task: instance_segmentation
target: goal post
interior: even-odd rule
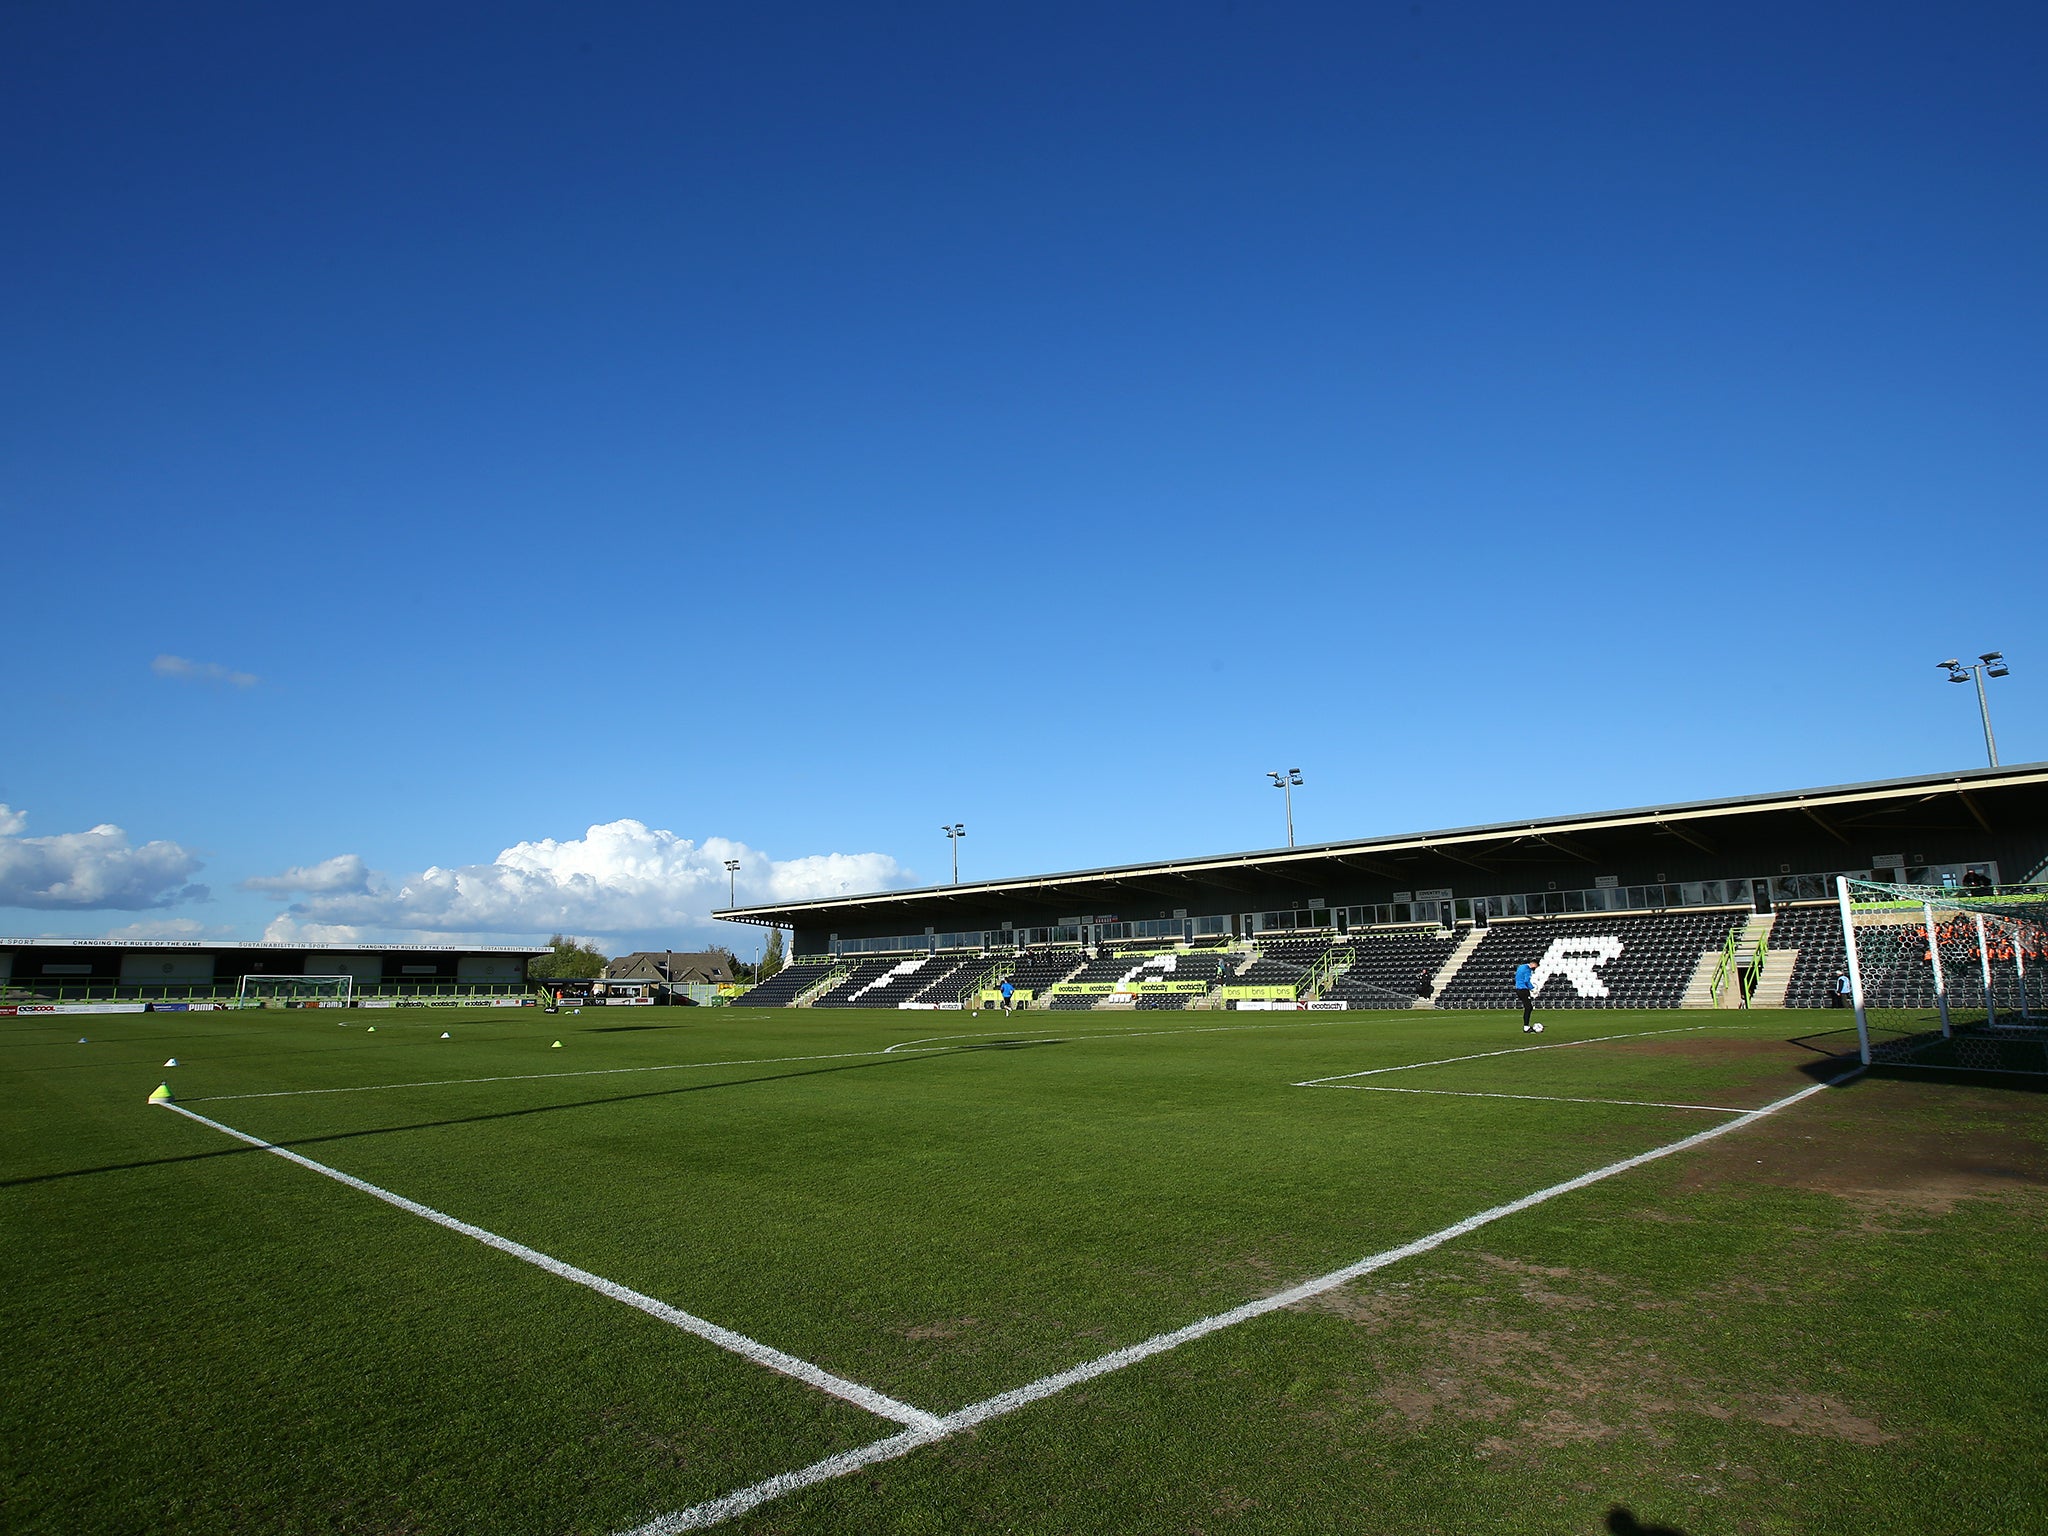
[[[250,974],[239,978],[235,1006],[245,1008],[272,1007],[347,1007],[353,1003],[353,975],[304,975]]]
[[[2048,973],[2048,893],[1953,890],[1890,885],[1838,876],[1837,889],[1844,954],[1861,1060],[1870,1065],[2048,1074],[2048,1007],[2036,1008],[2034,995]]]

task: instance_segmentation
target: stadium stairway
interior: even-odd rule
[[[847,968],[832,962],[811,962],[791,963],[734,1000],[744,1006],[783,1007],[797,1006],[806,994],[844,973]]]
[[[1752,1008],[1782,1008],[1786,1006],[1789,989],[1800,958],[1800,952],[1798,948],[1773,949],[1766,952],[1761,973],[1753,988],[1750,1004]]]
[[[1490,931],[1483,928],[1473,927],[1466,930],[1464,936],[1432,979],[1432,998],[1440,999]]]
[[[1705,952],[1680,1004],[1683,1008],[1734,1009],[1783,1006],[1784,989],[1781,980],[1770,994],[1778,1000],[1762,1002],[1775,977],[1787,979],[1797,951],[1788,959],[1769,947],[1775,921],[1774,914],[1748,914],[1730,950]],[[1754,982],[1750,999],[1746,1003],[1742,983],[1743,974],[1761,964],[1762,972]],[[1722,957],[1725,952],[1733,959],[1725,975],[1722,971]],[[1718,977],[1721,984],[1717,995],[1714,984]]]
[[[1699,963],[1688,983],[1679,1006],[1688,1009],[1707,1009],[1730,1006],[1727,1000],[1728,994],[1734,994],[1734,1006],[1740,1007],[1740,990],[1738,986],[1724,986],[1721,997],[1717,1000],[1714,984],[1721,974],[1722,959],[1725,951],[1708,951],[1702,953]]]

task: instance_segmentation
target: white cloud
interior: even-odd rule
[[[203,864],[190,850],[167,840],[132,846],[120,827],[104,823],[83,832],[24,838],[27,816],[0,804],[0,905],[42,909],[94,909],[139,910],[167,907],[181,900],[206,900],[207,887],[189,882]]]
[[[235,930],[230,927],[207,925],[192,918],[140,920],[107,930],[100,937],[111,940],[183,940],[196,941],[234,937]]]
[[[825,854],[777,861],[739,842],[711,837],[700,844],[630,818],[589,827],[581,839],[523,841],[501,851],[491,863],[445,868],[437,866],[396,880],[366,870],[355,855],[340,855],[317,864],[244,882],[249,889],[303,897],[288,909],[294,937],[308,924],[448,934],[534,934],[558,931],[633,933],[703,926],[728,897],[727,859],[740,861],[736,890],[741,903],[814,897],[907,884],[909,874],[885,853]]]
[[[243,889],[280,895],[303,894],[325,894],[370,891],[370,872],[366,863],[359,855],[345,853],[308,866],[294,866],[275,876],[253,877],[240,882]]]
[[[261,680],[253,674],[232,669],[215,662],[202,662],[170,654],[158,654],[151,663],[152,672],[161,677],[214,684],[226,684],[239,688],[253,687]]]
[[[265,929],[262,938],[266,943],[302,943],[316,945],[352,946],[364,942],[365,936],[360,928],[352,925],[303,923],[287,912],[272,919]]]

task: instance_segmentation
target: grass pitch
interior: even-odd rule
[[[723,1009],[497,1013],[465,1009],[29,1018],[0,1024],[0,1301],[7,1357],[0,1526],[22,1532],[616,1533],[875,1443],[903,1425],[361,1191],[142,1100],[164,1078],[190,1111],[642,1294],[919,1410],[942,1416],[1461,1222],[1476,1213],[1721,1124],[1843,1070],[1839,1015],[1558,1014],[1538,1041],[1503,1014],[937,1014]],[[2048,1315],[2048,1101],[2003,1082],[1864,1077],[1316,1295],[736,1516],[733,1532],[1599,1532],[1616,1509],[1687,1532],[2037,1532],[2048,1504],[2048,1373],[2037,1342]]]

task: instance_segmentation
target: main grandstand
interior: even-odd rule
[[[794,964],[744,999],[757,1006],[958,1008],[990,1001],[1005,977],[1027,1007],[1499,1007],[1516,962],[1536,964],[1543,1008],[1823,1006],[1844,956],[1832,903],[1836,875],[1909,886],[2028,890],[2048,882],[2048,764],[2031,764],[1179,860],[721,910],[718,918],[792,930]]]

